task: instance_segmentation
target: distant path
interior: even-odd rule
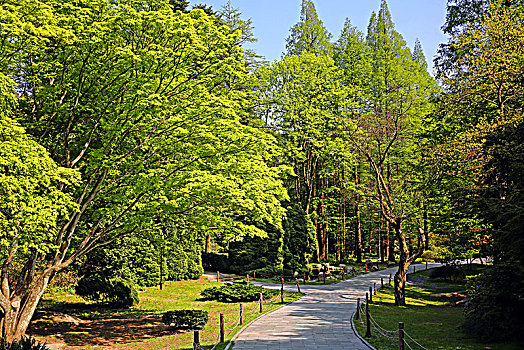
[[[365,298],[365,294],[375,282],[380,287],[380,278],[384,277],[384,284],[388,281],[390,275],[396,273],[397,267],[391,268],[359,276],[332,285],[307,285],[301,286],[301,291],[307,294],[299,300],[260,318],[245,329],[236,339],[233,350],[289,350],[293,349],[358,350],[369,350],[351,330],[350,317],[356,309],[356,301],[358,297]],[[272,288],[280,288],[280,284],[274,284],[255,282],[257,284]],[[296,291],[296,286],[284,285],[285,289]],[[425,268],[425,264],[415,264],[417,270]],[[427,268],[440,265],[438,264],[430,263]],[[413,264],[408,271],[413,272]]]

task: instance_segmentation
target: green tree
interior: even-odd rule
[[[295,55],[286,57],[268,68],[258,71],[261,81],[259,109],[257,113],[263,118],[267,126],[277,134],[287,163],[293,166],[294,176],[288,187],[293,203],[299,203],[315,224],[317,236],[317,246],[316,259],[327,260],[329,251],[329,206],[334,168],[343,161],[351,161],[351,155],[347,154],[345,147],[341,146],[342,138],[337,138],[338,122],[338,107],[346,103],[346,88],[339,84],[340,72],[331,58],[324,56],[317,56],[313,53],[305,52],[299,56]]]
[[[451,38],[454,50],[462,54],[451,62],[443,80],[448,93],[444,101],[450,128],[455,132],[445,141],[459,145],[449,152],[452,157],[468,165],[467,172],[453,174],[467,179],[461,189],[466,196],[467,210],[461,210],[461,215],[471,215],[481,220],[484,236],[480,236],[480,241],[491,243],[494,260],[494,269],[472,282],[470,288],[471,301],[466,310],[466,330],[484,339],[502,339],[519,336],[522,323],[520,315],[523,305],[518,291],[522,290],[522,227],[521,223],[522,209],[522,102],[524,95],[522,80],[524,29],[522,22],[523,6],[518,2],[492,2],[479,20],[466,26]],[[468,238],[475,241],[475,236],[470,232]],[[502,293],[502,285],[508,292]]]
[[[82,181],[75,187],[63,180],[58,189],[77,204],[56,220],[57,230],[46,231],[49,237],[30,232],[31,242],[46,250],[39,254],[26,254],[15,258],[23,265],[4,258],[2,280],[3,336],[11,340],[23,335],[39,300],[53,275],[84,255],[125,235],[140,233],[154,239],[158,236],[160,222],[191,227],[201,232],[208,228],[227,230],[229,239],[248,234],[264,234],[253,225],[264,220],[279,226],[284,212],[280,205],[287,197],[280,178],[283,169],[267,165],[272,158],[271,145],[276,141],[269,135],[241,123],[237,110],[245,92],[231,87],[245,80],[243,57],[235,36],[224,26],[215,26],[216,19],[199,10],[175,14],[167,1],[153,0],[148,2],[91,0],[81,3],[65,1],[48,2],[11,1],[9,9],[4,6],[0,11],[2,40],[6,44],[0,58],[0,68],[15,78],[20,98],[17,113],[22,124],[50,154],[52,159],[63,168],[74,169],[82,174]],[[19,243],[15,238],[5,242],[8,251]],[[15,266],[27,266],[20,274]]]
[[[424,167],[420,144],[420,136],[422,129],[422,121],[432,110],[430,99],[435,88],[434,83],[423,69],[420,62],[415,62],[401,35],[395,31],[386,1],[382,1],[378,15],[373,13],[371,17],[366,40],[370,50],[371,69],[370,87],[366,96],[367,108],[363,113],[353,117],[348,127],[353,144],[367,162],[371,176],[372,184],[368,190],[376,202],[382,217],[387,221],[394,232],[400,248],[399,267],[395,277],[395,305],[405,305],[404,290],[408,266],[423,252],[423,229],[416,219],[422,211],[422,202],[426,180],[420,176]],[[416,246],[409,242],[413,239],[417,241]],[[404,228],[411,229],[408,234]]]
[[[331,51],[331,45],[330,40],[332,35],[327,31],[322,22],[318,17],[313,0],[302,0],[301,9],[300,21],[290,28],[290,34],[286,40],[286,48],[288,56],[295,55],[299,55],[305,52],[310,52],[319,55],[330,55]]]

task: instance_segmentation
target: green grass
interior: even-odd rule
[[[55,334],[45,338],[50,344],[57,338],[69,345],[81,345],[87,349],[103,344],[116,349],[192,349],[193,332],[186,332],[172,331],[161,323],[161,315],[166,311],[178,309],[201,309],[209,312],[209,320],[204,330],[200,331],[200,342],[204,349],[210,349],[216,342],[219,332],[219,319],[220,313],[224,313],[226,326],[233,324],[239,317],[239,303],[223,303],[215,301],[202,301],[198,300],[201,291],[206,288],[223,284],[202,279],[195,281],[185,281],[166,283],[162,292],[156,288],[149,288],[145,291],[139,293],[140,302],[135,308],[117,310],[104,308],[82,301],[78,296],[62,293],[46,296],[39,308],[58,311],[103,324],[107,319],[116,319],[131,320],[131,323],[124,324],[121,336],[119,332],[118,325],[105,330],[75,329],[56,329]],[[242,303],[245,311],[244,325],[261,315],[255,302]],[[239,325],[227,331],[226,342],[219,345],[216,349],[224,349],[227,343],[242,326]],[[297,299],[301,296],[297,293],[285,292],[284,304]],[[269,312],[283,305],[278,302],[273,305],[264,304],[264,312]],[[249,316],[248,312],[253,309],[258,310]],[[133,328],[133,317],[138,320]],[[55,335],[60,332],[60,336]]]
[[[398,322],[404,322],[406,332],[427,349],[472,350],[487,347],[504,350],[522,349],[522,344],[494,344],[480,343],[464,334],[460,328],[464,320],[463,307],[451,305],[463,298],[463,294],[455,292],[465,290],[464,281],[449,282],[441,281],[428,281],[429,271],[422,271],[408,275],[408,284],[406,288],[406,307],[394,307],[394,295],[392,286],[385,286],[377,295],[373,297],[374,303],[370,305],[370,312],[375,321],[383,328],[387,330],[398,330]],[[377,349],[398,349],[398,336],[394,335],[395,339],[389,340],[379,334],[372,327],[372,337],[366,340]],[[356,329],[361,336],[365,335],[365,325],[354,319]],[[478,273],[483,267],[476,267],[471,271],[465,271],[466,275]],[[410,342],[413,349],[420,348]],[[360,318],[365,322],[365,318]]]

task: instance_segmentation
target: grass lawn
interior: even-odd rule
[[[482,349],[486,347],[505,350],[522,349],[523,344],[495,344],[479,343],[462,332],[460,327],[464,320],[463,306],[454,306],[457,301],[463,299],[465,287],[464,281],[450,282],[441,281],[437,282],[429,279],[429,271],[423,271],[408,275],[408,283],[406,289],[406,307],[395,307],[393,288],[387,285],[373,298],[374,304],[370,304],[370,312],[373,319],[383,328],[387,330],[398,330],[398,322],[405,322],[405,332],[427,349],[444,349],[465,350]],[[394,335],[395,339],[389,340],[377,333],[372,327],[372,337],[366,340],[378,349],[398,349],[398,336]],[[365,323],[354,320],[355,327],[361,336],[365,335]],[[473,267],[471,271],[465,269],[466,275],[478,273],[480,269],[485,268],[479,265]],[[414,349],[421,349],[408,338],[409,345]]]
[[[226,325],[226,341],[215,349],[224,349],[227,343],[242,326],[231,327],[239,317],[239,303],[224,303],[213,301],[197,301],[202,290],[209,287],[221,285],[222,283],[212,282],[204,278],[197,280],[166,283],[163,290],[153,287],[139,293],[140,303],[135,307],[128,309],[109,309],[85,302],[76,295],[61,293],[46,295],[42,301],[37,311],[56,311],[77,317],[83,321],[79,325],[61,324],[52,325],[36,323],[32,325],[28,333],[50,344],[55,343],[67,344],[64,349],[91,349],[103,347],[117,349],[192,349],[193,331],[178,331],[172,330],[161,322],[161,316],[166,311],[178,309],[201,309],[209,312],[209,320],[204,330],[200,331],[200,342],[204,349],[209,349],[216,343],[219,332],[219,314],[224,313]],[[256,302],[244,303],[244,325],[260,315]],[[285,303],[301,297],[296,293],[285,292]],[[272,305],[264,304],[264,312],[274,310],[283,304],[277,303]]]

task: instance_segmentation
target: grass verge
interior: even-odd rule
[[[460,328],[464,320],[463,307],[457,306],[456,302],[463,299],[465,287],[464,281],[433,281],[429,279],[429,270],[408,275],[408,282],[406,288],[406,307],[394,307],[394,292],[392,286],[386,285],[373,299],[374,303],[370,305],[370,315],[385,330],[398,330],[398,322],[405,322],[405,331],[415,340],[427,349],[466,350],[481,349],[488,347],[499,350],[513,350],[522,349],[522,344],[510,343],[501,344],[481,343],[463,333]],[[364,338],[377,349],[398,349],[398,335],[392,335],[391,340],[381,335],[372,326],[371,330],[372,338]],[[361,316],[361,320],[354,320],[355,327],[360,336],[364,337],[366,330],[365,318]],[[484,267],[474,266],[471,271],[465,270],[466,274],[475,274]],[[411,340],[407,338],[408,343],[412,349],[422,349]]]
[[[32,326],[29,333],[48,343],[64,343],[67,349],[91,349],[103,347],[114,349],[192,349],[193,331],[174,331],[161,322],[161,316],[165,311],[180,309],[201,309],[209,312],[209,321],[200,333],[200,341],[203,349],[211,349],[216,342],[219,332],[219,321],[220,313],[224,313],[226,332],[225,342],[218,345],[216,349],[224,349],[228,341],[241,329],[241,325],[233,326],[239,315],[239,303],[225,303],[214,301],[202,301],[198,300],[201,291],[206,288],[223,284],[202,278],[198,280],[166,283],[162,292],[155,287],[139,293],[140,303],[135,307],[128,309],[109,309],[85,302],[75,295],[62,293],[47,296],[41,304],[38,311],[52,311],[65,313],[83,320],[79,325],[67,324],[37,324]],[[243,303],[244,311],[244,325],[260,315],[256,302]],[[284,304],[297,299],[301,296],[297,293],[285,292]],[[272,305],[264,304],[264,314],[284,305],[278,302]]]

